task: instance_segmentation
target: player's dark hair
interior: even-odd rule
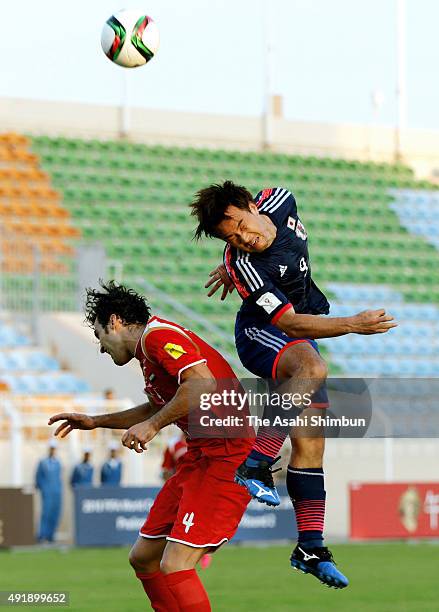
[[[194,200],[190,206],[192,208],[191,215],[195,216],[198,221],[198,225],[194,233],[194,239],[199,240],[204,235],[210,237],[218,237],[217,226],[225,219],[230,218],[225,213],[228,206],[232,205],[242,210],[249,210],[249,204],[253,202],[253,196],[245,187],[234,184],[232,181],[226,181],[222,184],[213,184],[197,192]]]
[[[100,286],[102,290],[90,288],[86,288],[85,318],[88,324],[93,327],[96,319],[104,328],[108,325],[111,314],[117,315],[121,320],[124,325],[137,324],[142,324],[146,323],[150,316],[150,309],[147,304],[146,298],[133,290],[121,284],[117,284],[114,280],[110,280],[107,284],[100,280]]]

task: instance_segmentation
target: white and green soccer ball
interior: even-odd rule
[[[106,22],[102,30],[101,41],[102,48],[106,56],[113,62],[123,67],[132,68],[144,65],[154,57],[159,47],[159,33],[158,28],[154,20],[139,9],[122,9],[111,16]]]

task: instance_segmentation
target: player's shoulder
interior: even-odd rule
[[[260,213],[271,216],[275,218],[289,214],[295,214],[297,209],[295,198],[291,191],[284,187],[279,186],[261,190],[254,199]]]
[[[175,357],[175,353],[184,353],[196,351],[198,354],[199,350],[196,342],[198,338],[194,333],[175,322],[156,316],[150,318],[141,338],[141,347],[143,352],[146,357],[152,359],[164,351]]]
[[[144,330],[143,337],[147,337],[152,335],[156,338],[159,334],[164,336],[168,335],[179,334],[186,337],[190,337],[193,333],[192,331],[173,321],[154,315],[149,320]]]
[[[144,352],[146,354],[158,343],[160,343],[167,338],[174,338],[177,336],[183,338],[188,338],[188,330],[177,323],[154,315],[149,319],[141,338],[141,345]]]

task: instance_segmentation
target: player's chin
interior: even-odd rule
[[[265,241],[258,240],[256,243],[256,244],[251,247],[250,246],[249,252],[260,252],[264,251],[267,247],[267,245]]]
[[[244,251],[249,253],[253,253],[263,251],[265,247],[262,245],[260,240],[259,240],[253,245],[246,245],[240,248]]]
[[[120,366],[122,366],[126,364],[130,361],[130,358],[114,357],[112,355],[112,359],[115,365]]]

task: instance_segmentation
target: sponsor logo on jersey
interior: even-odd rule
[[[294,217],[289,216],[287,222],[287,227],[294,231],[296,227],[296,219],[292,218]]]
[[[182,355],[186,353],[186,352],[181,345],[179,345],[171,343],[167,343],[164,347],[164,349],[172,358],[176,360],[180,358]]]
[[[282,277],[283,277],[288,267],[287,265],[279,265],[280,275]]]
[[[261,306],[269,315],[282,303],[277,297],[277,296],[270,292],[266,292],[256,301],[257,305]]]
[[[307,238],[307,233],[304,226],[303,225],[299,219],[297,219],[296,228],[296,233],[297,237],[301,238],[302,240],[306,240]]]

